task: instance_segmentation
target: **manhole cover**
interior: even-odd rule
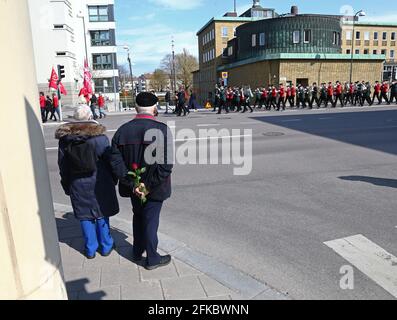
[[[280,132],[266,132],[262,134],[265,136],[281,136],[285,135],[284,133]]]

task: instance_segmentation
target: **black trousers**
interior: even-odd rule
[[[157,233],[158,231],[160,214],[163,202],[160,202],[148,200],[145,204],[140,203],[142,202],[135,196],[130,199],[133,207],[133,252],[135,257],[141,257],[146,250],[147,258],[147,265],[155,265],[160,263],[160,256],[157,251],[158,243],[158,237]]]
[[[253,113],[253,109],[250,105],[250,102],[247,100],[243,102],[243,111],[242,111],[243,113],[247,111],[248,109],[246,108],[249,108],[251,113],[252,111]]]
[[[318,99],[317,95],[312,95],[312,97],[309,104],[310,108],[313,108],[314,102],[316,102],[318,108],[320,108],[319,97]]]
[[[362,94],[361,92],[356,94],[355,93],[354,102],[354,106],[358,105],[357,104],[358,102],[360,106],[363,106],[364,103]]]
[[[389,104],[390,104],[387,94],[388,93],[383,92],[381,93],[381,97],[380,101],[382,102],[382,99],[384,99],[388,105]]]
[[[375,96],[377,98],[378,102],[378,104],[382,104],[380,103],[382,102],[380,93],[374,93],[373,96],[372,100],[372,104],[373,104],[375,100]]]
[[[226,112],[229,113],[229,108],[227,102],[227,101],[220,100],[219,109],[218,108],[218,113],[219,115],[222,111],[222,109],[225,109]]]
[[[390,101],[388,102],[393,103],[394,99],[396,100],[396,105],[397,103],[397,92],[391,92],[390,99]]]
[[[277,105],[277,110],[280,110],[281,104],[283,109],[284,111],[286,107],[285,101],[285,98],[283,97],[279,97]]]
[[[337,94],[334,102],[334,106],[335,108],[338,102],[338,100],[339,100],[342,107],[344,106],[343,98],[342,94]]]
[[[41,108],[41,113],[42,121],[43,123],[47,122],[47,117],[45,116],[49,114],[47,112],[46,114],[46,110],[45,108]]]
[[[190,111],[189,111],[184,103],[179,103],[178,106],[178,110],[177,115],[180,116],[181,116],[183,110],[184,116],[188,113],[190,113]]]
[[[370,107],[372,105],[372,101],[369,93],[368,95],[364,95],[362,101],[363,99],[363,105],[365,101],[367,102]]]
[[[296,105],[299,110],[300,106],[301,104],[302,106],[302,108],[306,108],[306,104],[305,99],[304,97],[299,97],[298,95],[297,103]]]
[[[295,96],[291,96],[287,97],[287,99],[289,103],[291,108],[294,108],[295,104]]]
[[[331,96],[327,95],[327,97],[325,101],[325,107],[328,107],[328,103],[330,102],[332,107],[334,106],[333,96]]]

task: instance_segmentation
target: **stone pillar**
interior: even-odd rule
[[[0,112],[0,233],[0,299],[67,299],[62,273],[61,259],[52,201],[48,170],[40,117],[40,112],[35,72],[32,40],[27,0],[0,0],[0,36],[6,47],[0,53],[0,69],[2,73],[0,84],[0,96],[4,97]]]

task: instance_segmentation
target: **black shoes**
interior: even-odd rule
[[[114,243],[111,249],[110,249],[108,253],[103,253],[100,251],[98,252],[102,255],[100,256],[106,257],[110,255],[115,248],[115,244]]]
[[[147,264],[144,266],[146,270],[153,270],[158,268],[161,267],[168,265],[171,261],[171,257],[170,255],[166,255],[164,256],[160,256],[160,263],[156,265],[149,265]]]

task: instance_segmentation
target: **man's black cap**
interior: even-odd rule
[[[157,104],[158,100],[158,98],[153,94],[149,92],[142,92],[137,95],[136,100],[137,105],[141,107],[151,107]]]

